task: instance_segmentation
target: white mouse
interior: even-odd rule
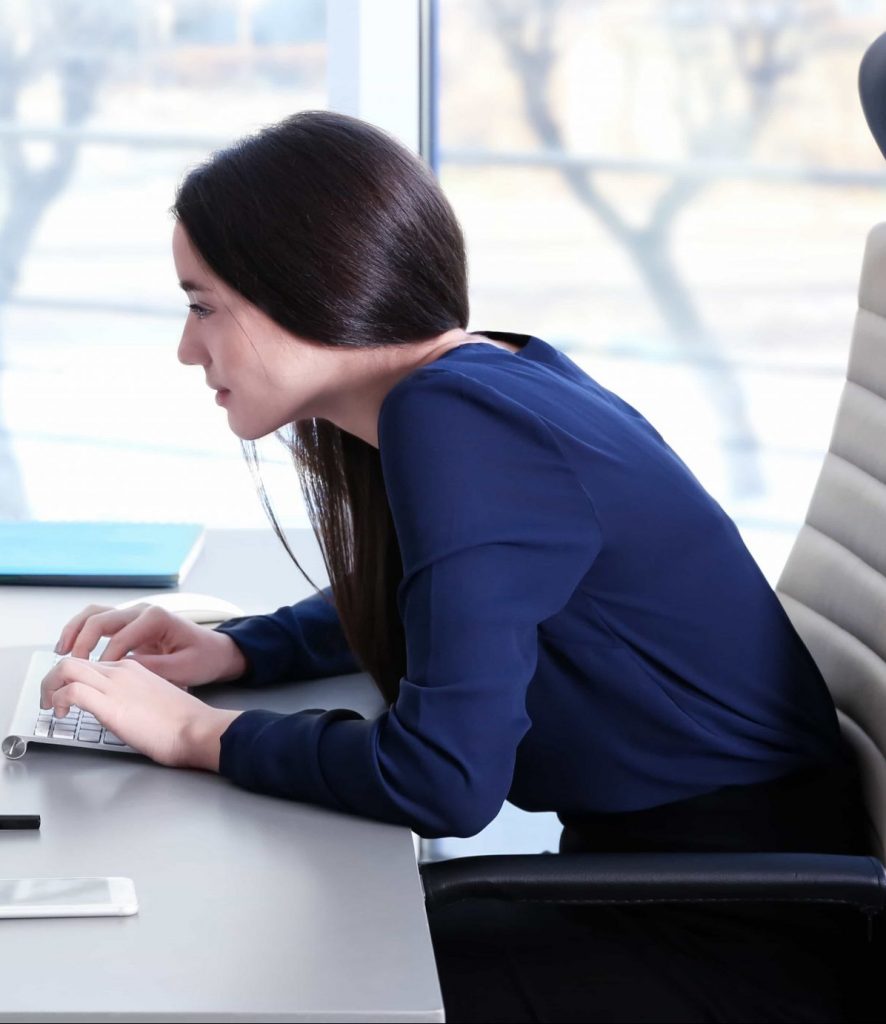
[[[244,612],[239,607],[228,601],[214,596],[187,592],[172,591],[142,597],[116,605],[120,609],[129,608],[141,603],[147,603],[156,605],[196,623],[205,625],[221,623],[231,618],[243,616]]]

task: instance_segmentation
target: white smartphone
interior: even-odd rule
[[[0,879],[0,918],[123,916],[137,913],[138,908],[134,885],[130,878],[122,877],[36,877]]]

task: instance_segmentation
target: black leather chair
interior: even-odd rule
[[[421,872],[428,910],[460,899],[483,897],[514,901],[550,901],[581,904],[672,903],[727,900],[740,902],[845,903],[867,915],[875,955],[885,945],[880,913],[886,902],[886,647],[886,222],[871,229],[864,254],[857,313],[846,379],[829,448],[805,520],[775,590],[822,671],[836,703],[843,734],[857,756],[870,823],[869,856],[842,856],[813,853],[699,853],[551,854],[475,856],[421,865]],[[859,86],[863,111],[877,143],[886,158],[886,32],[867,49],[860,67]]]

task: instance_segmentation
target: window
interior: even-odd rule
[[[4,106],[0,223],[3,272],[0,288],[0,515],[4,518],[193,519],[224,526],[267,525],[238,442],[196,368],[182,366],[175,357],[188,302],[176,283],[170,244],[173,222],[168,210],[182,174],[214,149],[298,109],[327,107],[326,3],[322,0],[211,0],[78,1],[4,4],[0,13],[0,85]],[[297,480],[280,444],[267,448],[265,477],[300,513]]]
[[[525,0],[448,0],[440,5],[439,176],[466,232],[471,276],[472,330],[494,329],[536,334],[564,351],[593,377],[639,408],[734,519],[769,581],[775,583],[806,510],[830,434],[845,371],[865,236],[886,210],[882,158],[868,131],[857,95],[858,66],[866,48],[882,30],[880,4],[796,0]]]

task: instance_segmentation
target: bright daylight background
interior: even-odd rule
[[[838,0],[443,0],[440,5],[439,176],[468,237],[473,328],[535,333],[556,345],[649,417],[735,519],[767,575],[775,580],[806,507],[827,440],[844,370],[862,250],[867,229],[886,214],[886,174],[857,102],[856,77],[861,54],[886,23],[886,2]],[[197,367],[182,367],[174,357],[187,301],[174,282],[168,208],[182,174],[212,150],[295,110],[327,106],[324,0],[6,1],[0,9],[0,93],[5,111],[0,154],[0,518],[197,519],[213,526],[257,526],[267,522],[239,448]],[[277,441],[261,443],[270,496],[286,526],[309,526],[294,472]]]
[[[868,133],[857,96],[857,69],[865,48],[886,27],[886,1],[858,0],[440,0],[439,175],[469,242],[473,329],[509,330],[542,336],[646,414],[732,516],[770,581],[775,582],[807,505],[828,439],[845,368],[865,235],[886,213],[884,161]],[[0,9],[0,132],[0,518],[200,520],[211,526],[265,526],[266,519],[240,448],[197,367],[182,367],[175,357],[187,301],[174,282],[168,208],[182,174],[211,150],[299,109],[327,107],[324,0],[5,0]],[[261,444],[268,494],[284,526],[309,526],[294,471],[278,441]]]

